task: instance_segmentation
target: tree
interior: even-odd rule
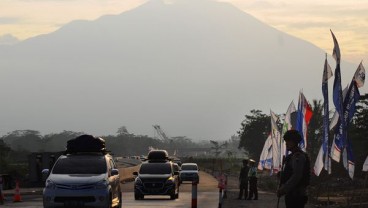
[[[217,159],[222,152],[224,148],[227,148],[225,147],[229,144],[226,141],[222,143],[218,142],[219,141],[210,140],[210,142],[213,146],[212,145],[211,149],[214,153],[214,154]]]
[[[2,173],[7,169],[8,163],[8,159],[7,161],[8,155],[8,154],[11,150],[5,143],[4,141],[0,139],[0,173]]]
[[[120,126],[122,127],[118,128],[117,133],[116,131],[117,135],[128,135],[129,133],[126,127],[127,126]]]
[[[240,139],[239,145],[239,149],[243,148],[247,152],[249,153],[249,157],[256,158],[260,156],[265,141],[271,129],[270,124],[270,116],[263,114],[261,110],[251,110],[251,115],[245,115],[245,120],[241,124],[241,128],[238,132]]]
[[[367,145],[368,147],[368,94],[366,94],[361,96],[356,106],[356,111],[352,121],[350,124],[348,131],[348,139],[350,139],[352,143],[353,153],[355,157],[355,165],[356,174],[354,175],[359,175],[362,169],[362,166],[368,154]]]
[[[312,100],[312,112],[313,114],[308,127],[307,132],[307,150],[312,161],[314,161],[318,154],[318,152],[322,143],[323,119],[323,114],[322,116],[323,109],[323,105],[321,100],[314,100],[316,99]]]

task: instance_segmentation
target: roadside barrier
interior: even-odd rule
[[[221,208],[222,207],[223,197],[224,199],[223,193],[223,189],[225,189],[227,182],[225,177],[223,173],[222,174],[218,176],[218,181],[219,195],[219,199],[218,208]]]
[[[15,194],[13,200],[13,202],[20,202],[22,201],[21,198],[19,185],[19,181],[17,179],[16,183]]]
[[[192,199],[191,208],[197,208],[197,182],[193,181],[192,184]]]

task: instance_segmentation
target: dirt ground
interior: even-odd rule
[[[228,180],[228,185],[227,198],[223,199],[222,207],[225,208],[245,208],[249,207],[256,208],[268,208],[277,207],[278,199],[276,195],[276,193],[266,192],[261,190],[257,190],[259,195],[258,200],[239,200],[237,199],[239,191],[238,188],[238,179],[235,177],[229,177]],[[281,197],[279,203],[279,208],[285,208],[284,197]],[[306,205],[305,208],[311,208],[314,206],[310,205]]]

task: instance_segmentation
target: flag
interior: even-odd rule
[[[274,172],[278,172],[281,168],[280,153],[280,142],[281,138],[280,137],[280,133],[278,129],[276,121],[278,120],[278,118],[271,109],[270,111],[271,123],[271,130],[272,146],[272,150],[273,166],[273,170]]]
[[[287,156],[286,144],[284,140],[282,138],[286,131],[287,131],[293,128],[292,124],[292,120],[291,116],[293,112],[296,112],[296,108],[294,102],[292,101],[289,106],[285,115],[285,117],[282,130],[280,145],[281,146],[280,148],[281,152],[280,156],[280,160],[282,163],[282,159],[286,154]]]
[[[339,118],[338,122],[340,122],[340,125],[338,125],[335,131],[334,144],[335,144],[334,149],[334,151],[341,152],[341,151],[345,145],[344,142],[346,139],[344,138],[346,129],[345,127],[345,123],[343,117],[343,99],[342,92],[341,79],[340,62],[341,56],[339,46],[335,36],[331,30],[331,32],[334,44],[333,55],[334,59],[335,57],[336,63],[335,74],[333,86],[333,102],[337,112],[339,114]],[[339,162],[339,158],[334,158],[332,159],[338,159],[335,161]]]
[[[344,163],[344,167],[348,170],[349,174],[350,177],[353,178],[355,165],[354,166],[355,161],[353,153],[352,148],[351,142],[347,134],[347,130],[356,110],[356,104],[358,101],[360,97],[360,95],[358,87],[362,87],[364,85],[365,71],[364,67],[363,66],[361,62],[354,75],[348,90],[345,98],[344,99],[344,111],[343,118],[345,126],[345,135],[341,138],[343,138],[347,139],[344,141],[345,146],[343,147],[344,149],[343,159]],[[341,123],[337,124],[341,126]]]
[[[272,140],[271,135],[270,133],[266,140],[262,151],[260,157],[258,167],[259,170],[263,170],[264,168],[267,169],[266,163],[270,161],[268,161],[266,160],[271,158],[266,158],[269,156],[269,152],[271,148],[272,144]]]
[[[357,70],[354,76],[354,78],[356,82],[358,88],[360,88],[364,86],[365,78],[365,69],[361,62],[359,65]]]
[[[323,159],[324,155],[323,146],[322,144],[317,157],[316,160],[314,167],[314,174],[317,176],[319,176],[320,173],[323,168],[324,164]]]
[[[362,171],[363,171],[367,172],[368,170],[368,157],[367,157],[363,165],[363,167]]]
[[[296,126],[296,130],[300,133],[302,137],[302,141],[299,144],[299,145],[303,151],[306,151],[307,143],[307,126],[308,126],[313,113],[312,114],[312,109],[307,100],[302,92],[300,92],[299,96],[298,107],[297,122]]]
[[[328,63],[327,59],[327,55],[326,54],[322,79],[322,93],[324,98],[323,111],[323,131],[322,133],[323,137],[323,141],[317,157],[316,160],[314,167],[314,172],[318,177],[323,167],[327,170],[330,175],[331,172],[330,163],[331,165],[331,163],[329,155],[329,145],[328,147],[329,141],[328,143],[329,137],[329,112],[328,91],[328,80],[333,74],[331,68]]]
[[[337,64],[340,64],[341,57],[340,48],[339,50],[339,45],[335,36],[333,32],[331,31],[333,30],[330,30],[333,38],[334,46],[333,51],[333,55],[332,55],[335,60],[336,60]]]
[[[339,120],[339,115],[337,111],[335,111],[330,123],[329,129],[332,130],[337,124]],[[348,89],[349,85],[347,85],[344,89],[342,93],[343,95],[343,99],[345,99]]]

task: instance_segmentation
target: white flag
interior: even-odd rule
[[[323,151],[323,147],[322,144],[317,157],[316,160],[314,167],[314,172],[316,176],[319,176],[320,173],[323,168],[324,164],[323,159],[324,152]]]
[[[272,151],[273,165],[273,169],[276,173],[277,172],[281,169],[280,152],[280,133],[278,129],[277,124],[276,122],[278,118],[277,117],[272,111],[270,111],[271,117],[271,129],[272,147]]]
[[[270,149],[272,145],[272,142],[271,133],[266,140],[261,154],[260,157],[258,167],[259,170],[263,170],[264,168],[268,169],[266,167],[267,159],[268,159],[267,157],[269,154]]]
[[[365,78],[365,70],[364,66],[360,63],[355,73],[354,78],[357,84],[358,89],[359,88],[364,86]]]
[[[364,163],[363,167],[363,171],[366,171],[364,172],[368,171],[368,157],[367,157]]]

